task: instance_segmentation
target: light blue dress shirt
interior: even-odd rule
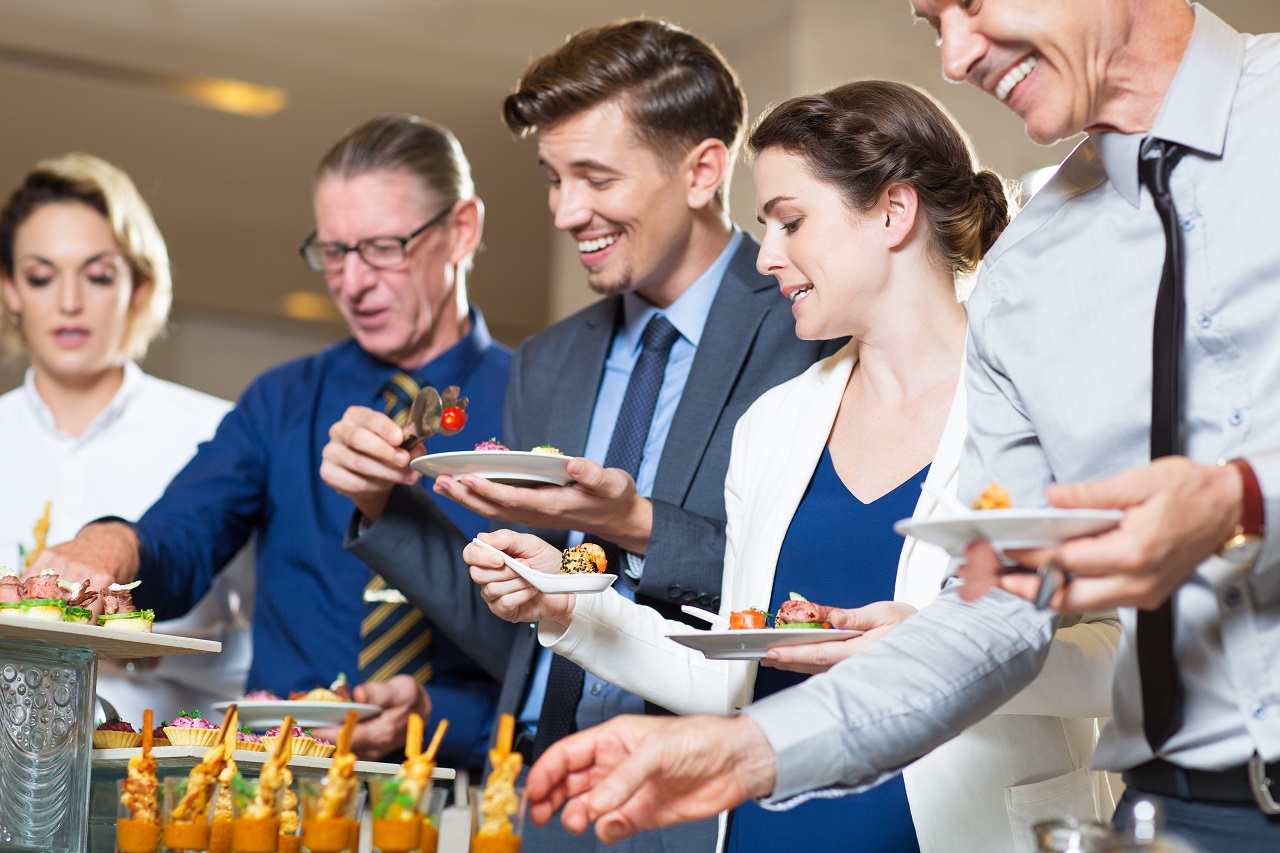
[[[622,322],[615,331],[589,427],[584,457],[603,464],[632,371],[641,352],[643,331],[651,318],[660,313],[681,333],[670,353],[636,479],[638,494],[649,497],[670,429],[685,388],[710,310],[731,260],[744,238],[736,228],[725,249],[674,303],[661,310],[634,293],[623,294]],[[644,700],[587,673],[584,679],[583,696],[577,711],[577,728],[584,729],[621,714],[644,714]],[[519,717],[530,733],[535,732],[545,693],[553,652],[540,649],[528,696]],[[627,553],[627,566],[621,567],[625,578],[614,586],[623,595],[634,600],[634,587],[626,580],[638,581],[643,571],[643,557]],[[568,547],[582,543],[583,533],[573,530],[568,537]]]
[[[1150,134],[1189,147],[1170,180],[1186,257],[1184,352],[1186,456],[1203,463],[1244,456],[1257,472],[1266,503],[1267,534],[1260,559],[1248,570],[1211,556],[1175,593],[1175,650],[1187,695],[1183,725],[1160,755],[1183,767],[1213,770],[1242,765],[1256,750],[1267,762],[1280,759],[1280,488],[1280,256],[1274,200],[1280,193],[1274,141],[1280,134],[1280,35],[1242,36],[1203,7],[1195,6],[1195,30]],[[1045,505],[1045,485],[1106,477],[1148,463],[1153,312],[1165,251],[1160,219],[1136,172],[1142,136],[1100,133],[1083,142],[991,249],[969,304],[969,441],[961,470],[960,495],[974,495],[992,480],[1007,485],[1016,506]],[[1046,616],[1004,594],[992,594],[968,609],[949,591],[864,654],[748,710],[779,753],[777,798],[818,786],[865,786],[929,749],[1021,683],[1052,637]],[[1114,715],[1094,755],[1097,767],[1129,769],[1153,757],[1143,733],[1133,609],[1121,609],[1122,633],[1113,688]],[[943,619],[964,619],[966,631],[957,634]],[[984,610],[1001,619],[969,619]]]

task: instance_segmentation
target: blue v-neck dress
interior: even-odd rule
[[[793,590],[816,603],[849,607],[892,599],[902,539],[891,529],[894,522],[913,513],[927,467],[890,492],[866,505],[852,495],[837,475],[829,449],[825,450],[789,527],[779,555],[769,612],[774,612]],[[901,775],[865,793],[830,799],[814,799],[785,812],[768,811],[750,802],[733,811],[727,847],[728,853],[748,853],[793,844],[796,838],[811,839],[820,847],[889,853],[918,853],[919,849]],[[753,696],[758,699],[804,681],[809,676],[760,666]]]

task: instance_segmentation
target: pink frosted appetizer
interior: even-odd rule
[[[496,437],[492,437],[488,440],[475,444],[474,449],[477,451],[509,451],[509,448],[498,441]]]
[[[163,730],[173,745],[182,746],[212,746],[220,741],[221,728],[203,718],[198,710],[184,712]]]

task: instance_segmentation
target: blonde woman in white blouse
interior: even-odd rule
[[[192,456],[198,443],[210,437],[231,403],[145,374],[135,363],[165,326],[172,298],[168,252],[150,211],[127,174],[97,157],[75,153],[37,163],[0,209],[0,285],[4,289],[0,338],[9,356],[29,361],[23,384],[0,397],[0,466],[7,486],[0,491],[0,563],[22,571],[22,550],[34,547],[33,526],[51,503],[48,545],[69,539],[87,522],[106,515],[137,519]],[[250,562],[242,553],[197,608],[181,620],[158,623],[154,630],[222,641],[222,654],[137,661],[125,668],[105,662],[99,666],[98,691],[128,721],[139,724],[144,708],[153,708],[157,722],[175,717],[178,711],[241,695],[250,658],[249,613],[253,579]]]

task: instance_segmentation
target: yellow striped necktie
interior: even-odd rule
[[[374,573],[365,586],[366,613],[361,625],[361,645],[359,664],[361,681],[384,681],[397,674],[408,673],[419,683],[426,683],[433,675],[430,648],[432,633],[430,625],[421,611],[406,603],[396,590],[387,588],[385,580]],[[389,379],[382,392],[385,411],[400,427],[407,423],[412,401],[420,387],[408,373],[398,372]]]

